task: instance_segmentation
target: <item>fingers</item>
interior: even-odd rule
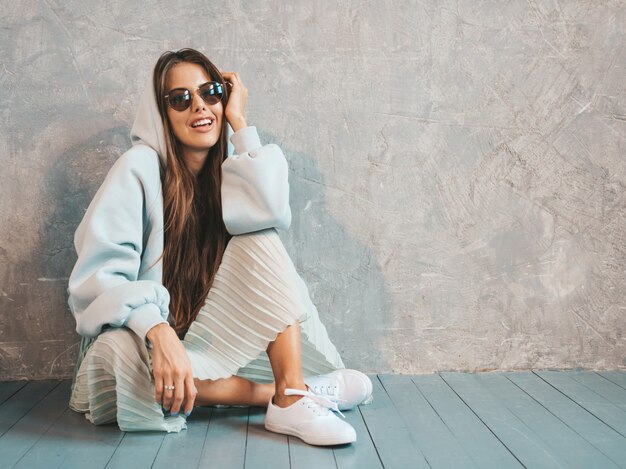
[[[241,80],[240,75],[238,72],[224,71],[220,71],[224,78],[226,78],[232,81],[235,81],[240,82]]]
[[[193,379],[190,374],[185,381],[185,390],[186,398],[184,411],[186,415],[189,415],[193,409],[194,404],[197,393],[197,389],[194,383]]]
[[[163,342],[157,342],[161,345],[155,345],[152,355],[152,374],[154,378],[155,394],[156,403],[161,405],[165,411],[169,411],[172,416],[180,413],[183,402],[185,402],[185,412],[192,411],[197,391],[194,384],[192,369],[185,350],[179,338],[175,334],[171,337],[164,336]]]
[[[182,409],[187,416],[192,412],[198,391],[190,374],[186,379],[179,379],[175,381],[174,390],[164,389],[163,392],[163,407],[165,411],[169,410],[171,415],[175,415],[179,413],[184,403],[184,408]],[[162,384],[162,387],[170,386]]]
[[[181,405],[185,396],[185,384],[182,376],[175,380],[174,386],[175,388],[173,392],[173,399],[171,400],[171,404],[170,411],[171,415],[175,415],[179,413]]]
[[[155,397],[156,403],[162,405],[163,401],[163,381],[159,376],[155,374],[154,376],[155,380]]]
[[[245,110],[248,94],[248,90],[244,85],[238,72],[226,71],[221,71],[222,74],[226,83],[230,84],[228,102],[224,111],[228,123],[232,126],[234,131],[246,126],[245,119]]]
[[[170,412],[171,415],[175,415],[180,412],[182,404],[184,403],[184,411],[186,415],[190,414],[193,408],[198,391],[195,385],[191,372],[184,378],[163,378],[159,379],[155,382],[156,398],[156,402],[162,405],[163,409]],[[168,389],[171,385],[165,383],[173,383],[174,390]]]
[[[172,411],[172,406],[177,386],[174,382],[174,379],[169,376],[171,375],[167,375],[161,380],[162,396],[162,407],[166,410]],[[173,384],[174,390],[170,389]]]
[[[247,91],[247,90],[243,84],[243,82],[239,73],[238,72],[224,71],[220,71],[220,72],[225,79],[233,88],[235,87],[239,87],[243,90]]]

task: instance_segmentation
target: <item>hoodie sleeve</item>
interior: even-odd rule
[[[144,340],[149,329],[160,323],[167,322],[169,302],[169,294],[166,288],[158,282],[149,280],[138,280],[144,238],[145,202],[144,187],[142,183],[140,163],[130,155],[125,154],[116,161],[93,199],[75,233],[74,243],[78,258],[69,278],[68,303],[76,321],[76,332],[87,337],[96,337],[104,327],[128,327]]]
[[[230,136],[230,140],[234,147],[234,154],[229,156],[222,164],[222,185],[221,189],[223,218],[226,227],[231,236],[273,227],[286,230],[290,227],[292,217],[289,201],[288,167],[286,159],[280,147],[275,144],[262,145],[255,125],[239,129]]]

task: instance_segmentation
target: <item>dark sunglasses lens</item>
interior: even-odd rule
[[[190,95],[188,91],[174,91],[168,96],[168,101],[170,106],[177,111],[182,111],[188,108],[191,102]]]
[[[201,96],[206,103],[211,105],[218,103],[221,99],[223,90],[221,84],[216,82],[212,82],[206,84],[199,89]]]

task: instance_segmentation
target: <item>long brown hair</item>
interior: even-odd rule
[[[221,202],[221,164],[228,157],[227,127],[223,118],[219,138],[215,145],[208,150],[207,160],[197,176],[189,170],[184,161],[181,143],[175,136],[168,118],[165,99],[168,72],[176,65],[182,62],[188,62],[200,65],[212,80],[225,84],[221,73],[205,55],[193,49],[186,48],[176,51],[168,51],[162,54],[155,66],[153,83],[159,111],[163,122],[167,157],[167,167],[161,174],[164,210],[163,284],[170,293],[170,313],[173,319],[173,326],[179,337],[183,337],[190,325],[195,319],[207,296],[227,245],[231,237],[227,231],[223,222]],[[225,109],[228,96],[228,87],[223,85],[222,103]]]

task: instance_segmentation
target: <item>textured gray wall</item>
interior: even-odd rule
[[[249,90],[248,122],[257,126],[265,142],[279,143],[289,160],[294,219],[291,231],[280,233],[347,365],[369,372],[423,373],[438,370],[569,368],[615,369],[625,367],[626,175],[625,9],[622,1],[435,1],[269,2],[251,1],[163,4],[147,1],[23,1],[21,6],[2,0],[0,27],[0,358],[1,379],[69,377],[76,356],[78,340],[66,302],[66,280],[75,260],[71,238],[82,214],[115,159],[129,147],[128,133],[142,87],[156,58],[163,50],[188,46],[202,49],[220,68],[239,71]]]

